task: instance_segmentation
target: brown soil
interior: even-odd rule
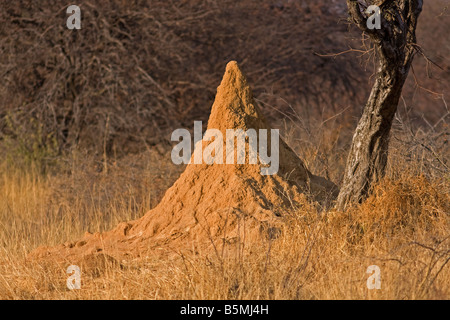
[[[174,184],[166,193],[159,205],[138,220],[120,223],[115,229],[104,233],[86,234],[82,239],[53,247],[41,247],[33,251],[28,257],[33,260],[55,261],[59,263],[74,263],[88,259],[94,261],[96,255],[106,256],[119,261],[129,258],[137,258],[164,252],[161,248],[194,249],[198,243],[208,245],[217,250],[221,245],[239,243],[242,236],[249,242],[264,238],[275,238],[280,229],[277,227],[294,208],[315,204],[326,205],[336,196],[337,188],[334,184],[309,172],[291,148],[280,137],[280,164],[278,173],[270,176],[260,175],[261,164],[188,164],[185,170]],[[226,129],[270,129],[269,125],[254,102],[251,89],[235,61],[228,63],[222,82],[218,88],[208,124],[208,129],[214,128],[223,131],[224,138]],[[205,148],[210,142],[203,141],[197,147]]]

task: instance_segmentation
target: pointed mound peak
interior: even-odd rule
[[[217,90],[215,101],[212,107],[211,114],[208,123],[208,129],[218,129],[224,132],[227,129],[241,129],[245,130],[250,129],[267,129],[268,127],[265,120],[254,101],[252,92],[247,82],[246,78],[240,69],[236,61],[232,61],[227,64],[226,70],[221,83]]]

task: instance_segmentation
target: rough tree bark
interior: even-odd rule
[[[417,49],[415,32],[418,18],[422,10],[423,0],[389,0],[379,1],[347,0],[347,4],[350,18],[360,29],[371,38],[378,61],[376,79],[370,95],[354,134],[351,149],[348,157],[342,186],[337,201],[337,208],[343,210],[350,204],[359,203],[365,199],[370,192],[372,186],[384,176],[387,161],[389,138],[392,121],[396,112],[402,89],[410,69],[413,57]],[[366,8],[373,3],[381,8],[381,29],[368,29],[367,22]]]

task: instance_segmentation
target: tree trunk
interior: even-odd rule
[[[381,29],[369,29],[366,24],[367,16],[363,15],[364,6],[370,6],[373,2],[363,4],[355,0],[347,0],[350,17],[359,28],[368,34],[373,42],[379,65],[377,70],[376,79],[369,98],[355,132],[345,171],[344,178],[337,201],[337,208],[343,210],[350,204],[360,203],[366,198],[374,184],[384,176],[387,161],[390,130],[404,84],[410,68],[416,48],[415,44],[416,40],[415,33],[418,17],[422,8],[422,0],[383,1],[385,5],[382,10],[382,22]]]

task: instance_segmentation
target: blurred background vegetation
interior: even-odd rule
[[[217,1],[172,0],[134,1],[111,0],[103,1],[80,1],[82,30],[67,30],[66,4],[56,0],[30,1],[0,1],[0,156],[22,162],[37,161],[41,167],[54,163],[56,156],[69,154],[75,149],[97,156],[101,160],[112,155],[117,157],[154,148],[163,152],[168,149],[171,131],[180,127],[192,129],[193,120],[206,120],[227,61],[236,59],[248,77],[256,98],[263,112],[302,156],[308,157],[305,146],[321,146],[326,134],[327,145],[316,149],[310,164],[317,172],[339,182],[339,174],[327,173],[327,166],[334,166],[339,173],[357,121],[369,93],[374,67],[373,58],[359,32],[346,21],[346,1],[277,1],[273,0]],[[418,32],[419,43],[433,63],[423,57],[416,57],[414,68],[405,90],[396,127],[408,126],[412,135],[417,137],[418,130],[426,136],[441,134],[448,138],[447,117],[449,113],[444,94],[449,92],[450,42],[445,35],[449,28],[448,0],[426,1]]]

